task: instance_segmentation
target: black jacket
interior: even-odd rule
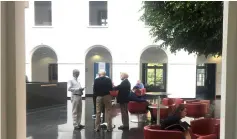
[[[129,102],[129,98],[131,87],[131,85],[128,79],[124,79],[121,83],[121,84],[115,87],[114,90],[118,90],[119,92],[117,98],[117,103],[124,104],[122,103],[127,103]]]
[[[110,94],[109,90],[110,91],[113,89],[112,84],[112,82],[110,78],[104,77],[98,77],[100,78],[96,78],[94,81],[93,89],[95,97],[96,96],[103,96],[108,95]]]

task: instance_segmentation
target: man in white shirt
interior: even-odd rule
[[[74,78],[68,82],[68,92],[69,90],[72,94],[71,97],[72,107],[72,111],[73,123],[74,129],[80,129],[84,127],[84,125],[81,125],[81,121],[82,107],[82,97],[84,88],[82,88],[80,82],[79,83],[78,78],[80,73],[79,70],[75,69],[73,71],[73,76]]]

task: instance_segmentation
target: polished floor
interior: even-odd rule
[[[86,127],[80,131],[74,131],[72,124],[71,107],[71,103],[69,99],[67,106],[40,111],[36,112],[32,112],[27,114],[27,139],[143,139],[143,130],[144,124],[134,123],[130,122],[130,127],[129,131],[121,131],[116,128],[121,124],[121,118],[119,109],[115,108],[113,114],[113,123],[117,127],[110,133],[103,131],[96,133],[94,131],[94,120],[92,119],[93,105],[91,98],[86,98],[86,100],[83,100],[83,105],[82,122]],[[214,107],[215,110],[213,114],[214,117],[220,117],[220,100],[216,100]],[[138,117],[130,114],[130,120]],[[185,120],[189,121],[191,119],[187,118]]]

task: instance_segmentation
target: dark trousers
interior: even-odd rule
[[[95,115],[96,113],[96,100],[97,96],[93,95],[93,99],[94,111],[93,109]],[[105,106],[103,105],[102,107],[103,119],[102,118],[103,121],[101,122],[105,122]]]

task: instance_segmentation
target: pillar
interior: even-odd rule
[[[237,103],[237,86],[236,88],[237,82],[237,38],[237,14],[236,16],[237,10],[237,2],[233,1],[224,1],[223,24],[223,41],[222,62],[221,93],[221,139],[237,139],[237,131],[236,133],[237,125],[237,107],[236,109]]]
[[[1,15],[1,37],[0,57],[1,61],[0,70],[0,87],[1,91],[0,96],[0,139],[26,139],[26,95],[25,72],[25,16],[25,2],[21,1],[1,1],[1,11],[0,9]]]

